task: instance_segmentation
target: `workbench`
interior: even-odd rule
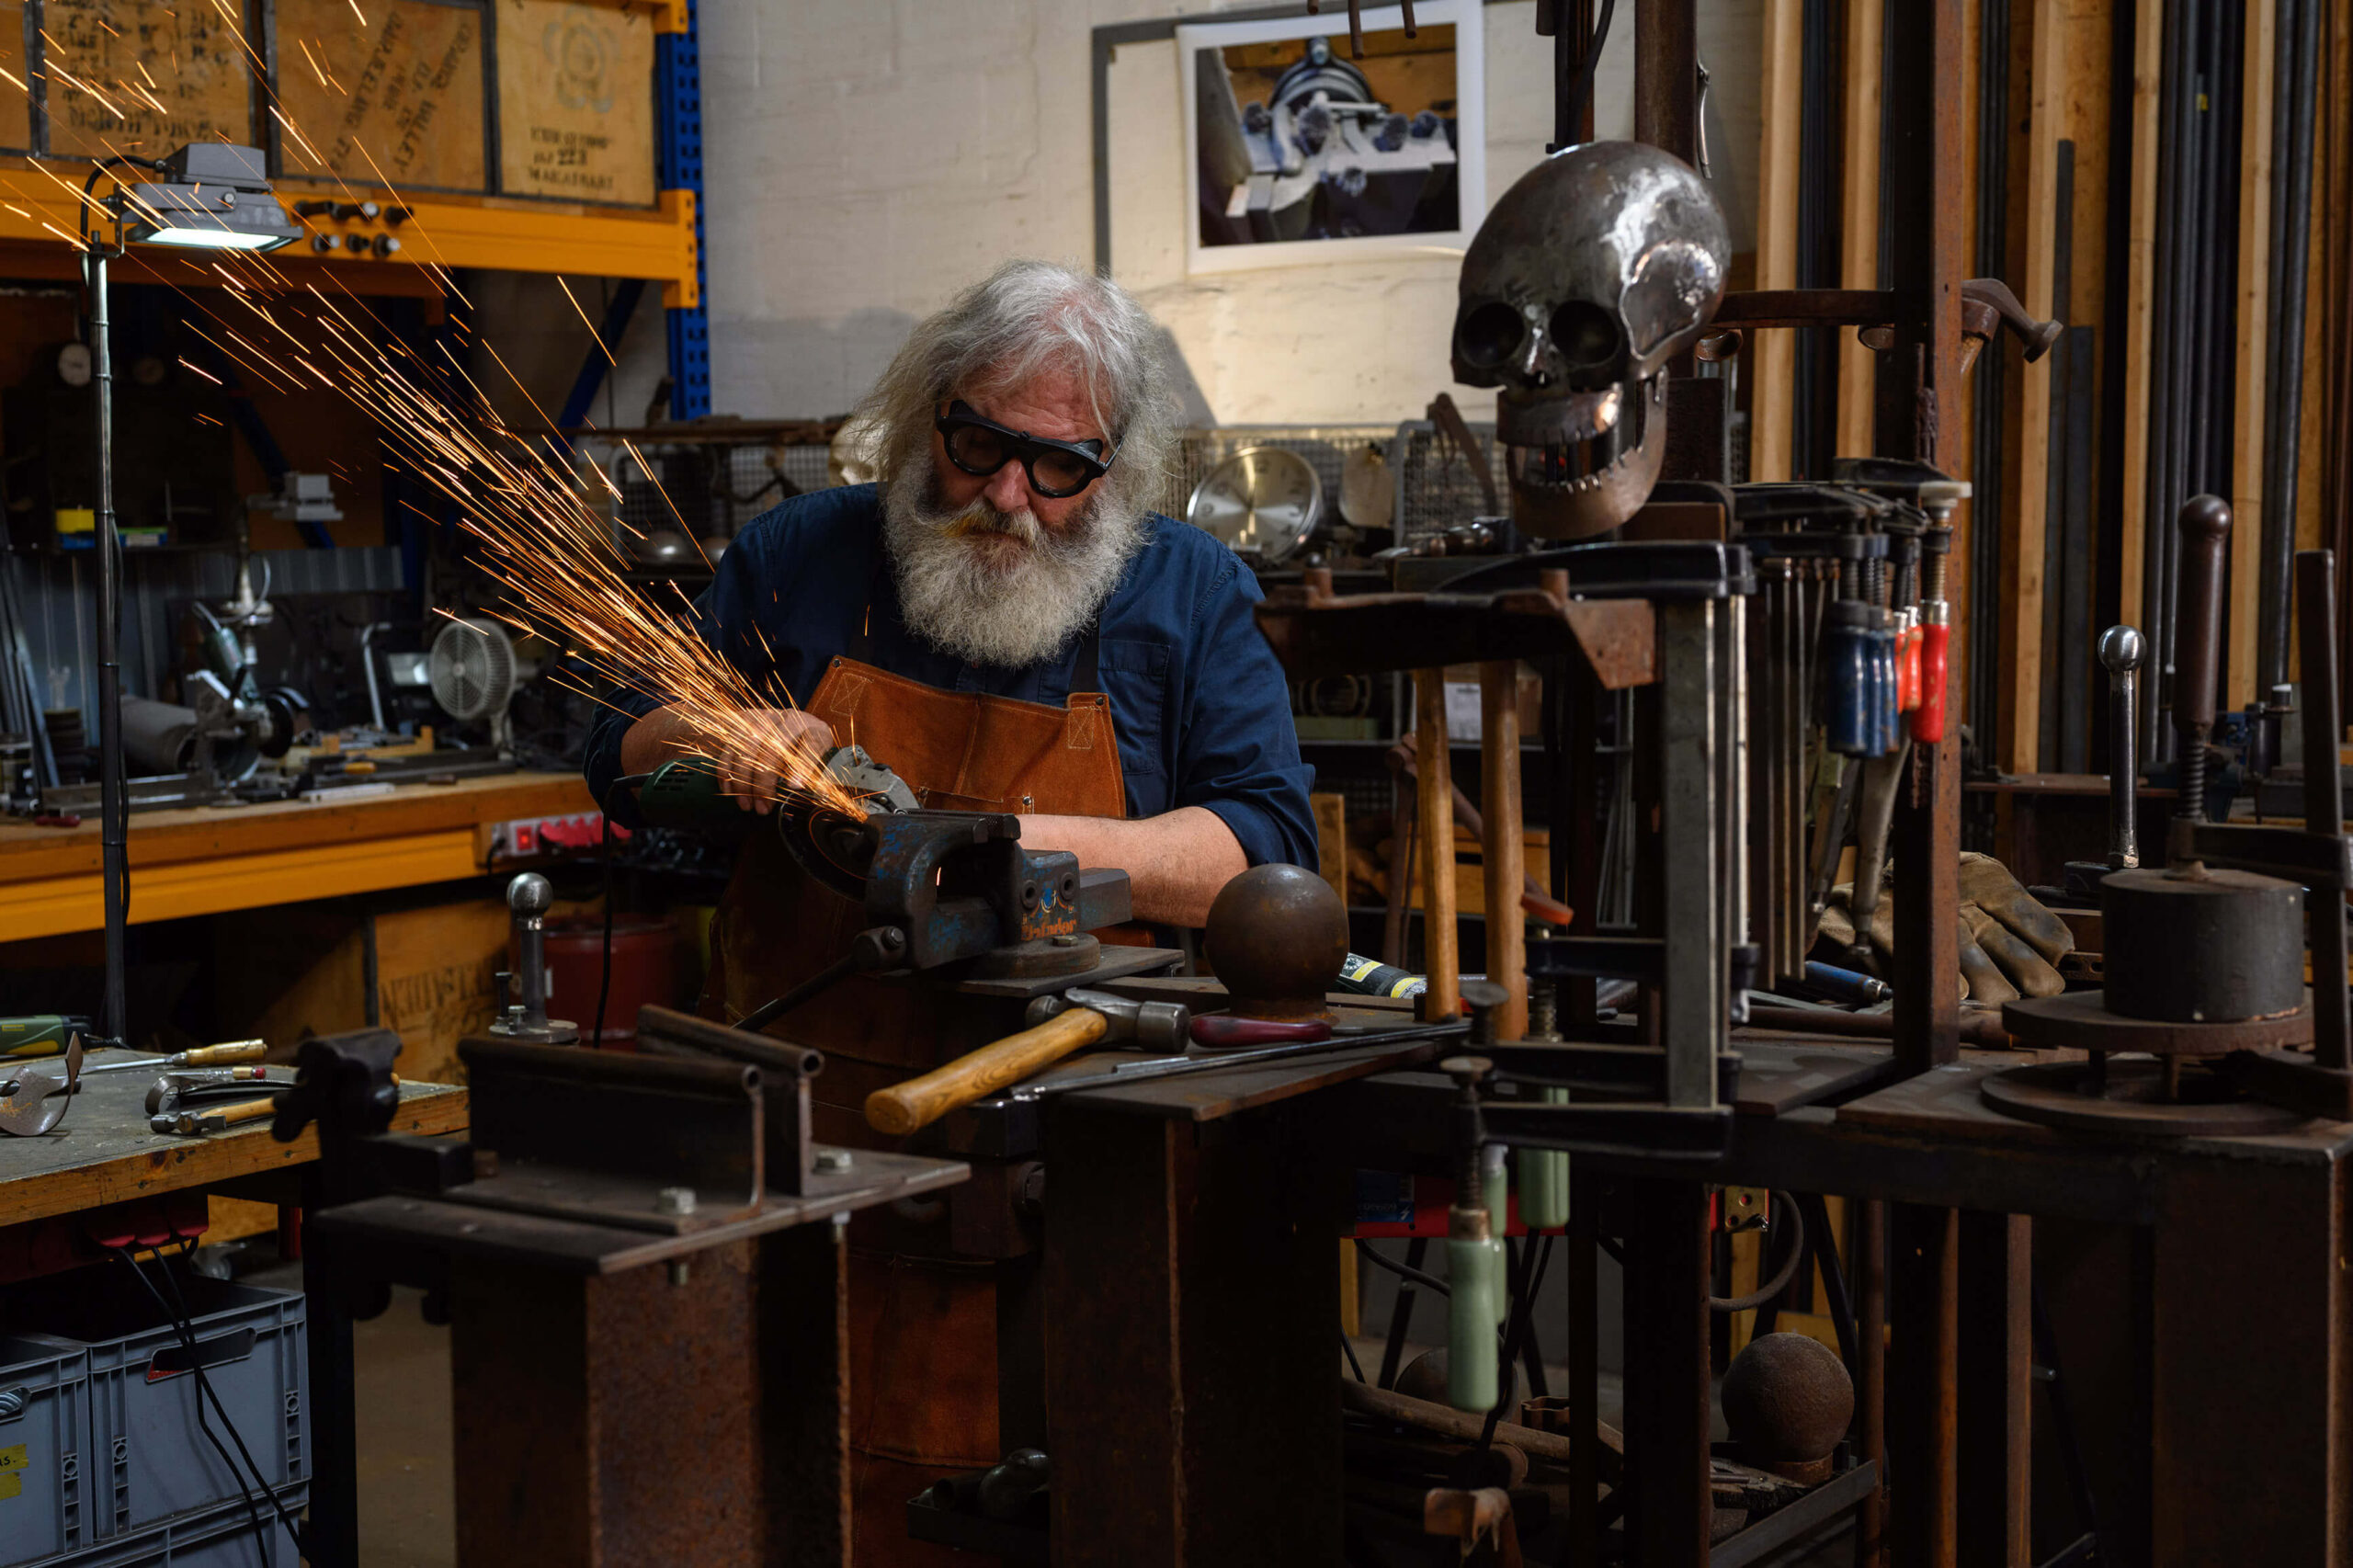
[[[141,924],[472,878],[488,870],[489,831],[499,822],[595,812],[586,783],[575,773],[524,772],[459,779],[449,784],[400,784],[384,793],[347,800],[326,799],[138,812],[130,817],[127,847],[131,875],[130,922]],[[43,828],[23,819],[0,818],[0,942],[102,929],[101,832],[95,815],[73,828]]]
[[[319,1135],[314,1127],[285,1144],[275,1141],[266,1121],[199,1136],[158,1135],[150,1130],[143,1099],[154,1075],[136,1070],[88,1075],[62,1125],[37,1138],[0,1137],[0,1282],[103,1257],[81,1238],[92,1226],[153,1234],[170,1221],[159,1214],[137,1222],[135,1212],[114,1206],[226,1187],[240,1196],[309,1209],[318,1205]],[[311,1506],[319,1562],[345,1565],[356,1561],[357,1523],[351,1317],[305,1264],[313,1480]],[[459,1087],[405,1082],[391,1131],[436,1136],[463,1131],[468,1122],[468,1094]],[[124,1058],[122,1051],[91,1052],[85,1066]]]

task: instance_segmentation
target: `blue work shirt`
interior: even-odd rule
[[[1284,675],[1251,614],[1262,596],[1252,574],[1224,545],[1199,529],[1153,514],[1144,522],[1144,540],[1099,612],[1098,674],[1118,736],[1129,816],[1148,817],[1189,805],[1217,812],[1252,863],[1316,864],[1316,834],[1307,798],[1313,773],[1301,760]],[[834,656],[849,653],[872,600],[867,663],[932,687],[1062,707],[1071,688],[1077,642],[1051,660],[1018,669],[972,665],[933,645],[904,625],[892,572],[878,568],[883,545],[880,491],[870,485],[817,491],[790,499],[741,529],[696,606],[695,629],[764,692],[780,684],[797,701],[808,700]],[[600,800],[620,771],[620,741],[634,719],[663,705],[658,698],[617,691],[590,734],[583,771]],[[624,790],[611,801],[618,823],[639,825],[634,799]]]

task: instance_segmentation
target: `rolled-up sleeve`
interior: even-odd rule
[[[1253,576],[1231,554],[1195,607],[1183,733],[1174,803],[1209,809],[1226,822],[1251,864],[1279,863],[1317,865],[1317,840],[1308,797],[1313,771],[1302,762],[1286,678],[1251,612],[1262,596]]]

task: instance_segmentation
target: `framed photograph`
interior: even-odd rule
[[[1203,273],[1426,252],[1460,253],[1483,217],[1484,191],[1483,54],[1480,0],[1419,0],[1413,36],[1395,5],[1363,11],[1364,58],[1352,58],[1347,14],[1336,5],[1324,15],[1179,26],[1176,34],[1196,200],[1188,224],[1187,269]]]

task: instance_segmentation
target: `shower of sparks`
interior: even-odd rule
[[[220,290],[184,290],[190,330],[238,372],[287,395],[324,392],[346,400],[379,423],[393,458],[452,506],[460,525],[479,543],[478,561],[506,594],[489,616],[572,651],[589,677],[559,668],[549,677],[601,703],[592,681],[659,700],[677,715],[692,749],[736,758],[745,772],[775,776],[775,798],[855,811],[857,795],[824,769],[821,746],[804,729],[777,717],[793,697],[773,679],[763,688],[693,631],[690,604],[673,582],[665,602],[628,580],[634,563],[620,535],[644,537],[619,517],[620,487],[593,462],[574,469],[568,449],[510,428],[464,362],[438,342],[431,360],[391,330],[337,280],[295,282],[262,253],[238,252],[210,258]],[[97,233],[112,233],[107,196],[84,191],[79,166],[69,179],[36,159],[30,171],[86,211]],[[478,328],[464,332],[546,426],[553,424]],[[464,303],[421,224],[410,221],[422,266]],[[159,218],[126,174],[116,189],[131,217]],[[121,119],[96,86],[57,72],[60,78]],[[293,138],[308,147],[278,102],[268,108]],[[654,473],[635,447],[621,443],[630,461],[650,480]],[[116,91],[135,101],[148,95],[135,83],[115,83]],[[43,226],[81,251],[89,245],[43,220]],[[218,385],[223,379],[184,358],[185,368]],[[690,540],[694,533],[672,509],[670,526]],[[360,197],[330,174],[350,200]]]

